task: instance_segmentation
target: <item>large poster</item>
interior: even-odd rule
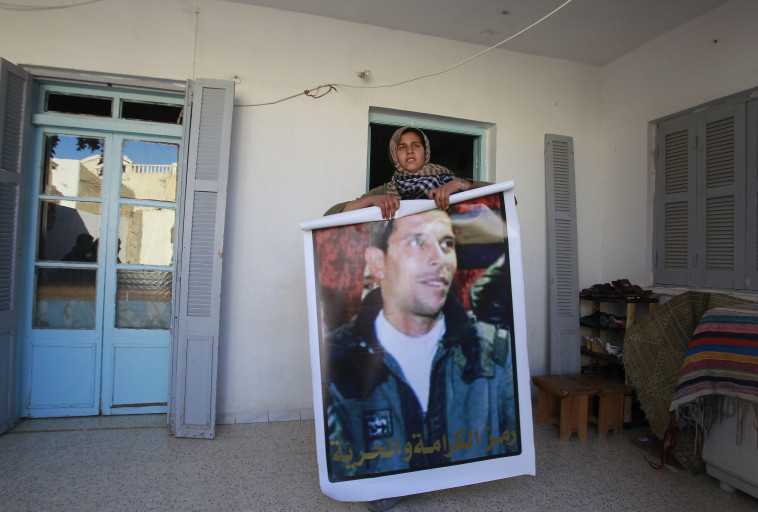
[[[512,182],[505,182],[452,195],[448,212],[436,209],[432,200],[403,201],[393,221],[382,220],[378,208],[373,207],[303,222],[307,288],[317,450],[321,490],[335,500],[368,501],[534,473],[535,468],[519,229]]]

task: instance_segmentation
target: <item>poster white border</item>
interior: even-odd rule
[[[520,229],[516,207],[513,180],[458,193],[450,197],[451,204],[496,193],[503,193],[507,229],[514,322],[516,383],[520,423],[521,453],[516,455],[391,475],[335,482],[329,481],[324,423],[319,334],[320,324],[318,315],[317,288],[312,230],[382,220],[379,207],[371,207],[314,219],[302,222],[300,226],[304,233],[304,247],[313,396],[319,478],[322,492],[333,499],[343,501],[370,501],[390,497],[408,495],[485,482],[514,476],[535,474],[535,459],[525,306],[525,291],[523,275]],[[403,217],[436,208],[432,200],[402,200],[395,218]]]

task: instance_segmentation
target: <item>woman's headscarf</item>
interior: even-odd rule
[[[392,177],[392,181],[388,184],[387,193],[399,199],[427,199],[429,191],[455,179],[455,175],[450,170],[443,166],[430,163],[430,143],[424,132],[413,127],[405,126],[395,131],[389,142],[389,156],[395,168],[395,172]],[[421,135],[425,149],[425,162],[423,167],[414,173],[406,172],[397,161],[397,149],[400,138],[406,131],[412,131]]]

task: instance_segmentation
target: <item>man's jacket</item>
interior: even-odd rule
[[[329,442],[327,450],[332,481],[363,475],[375,475],[410,469],[425,469],[462,461],[520,453],[520,448],[509,331],[488,325],[476,325],[451,293],[443,309],[446,325],[432,364],[428,412],[424,414],[415,393],[405,379],[397,361],[384,350],[375,333],[374,321],[382,308],[381,290],[377,289],[368,294],[355,318],[329,335],[326,341],[325,373],[326,377],[324,394]]]

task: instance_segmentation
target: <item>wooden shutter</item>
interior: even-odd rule
[[[570,137],[547,134],[545,140],[546,182],[546,196],[548,224],[548,248],[550,315],[550,365],[552,374],[580,373],[580,345],[578,265],[573,139]]]
[[[655,280],[656,284],[679,285],[695,284],[696,278],[692,270],[696,255],[695,245],[697,240],[695,231],[696,221],[696,124],[694,118],[675,120],[659,124],[656,137],[656,174],[655,225],[656,255],[655,260]]]
[[[747,157],[746,166],[746,218],[745,276],[746,288],[752,290],[758,289],[758,100],[753,100],[747,103],[746,138],[746,153]]]
[[[190,84],[184,118],[186,135],[183,147],[186,182],[177,258],[177,286],[171,352],[171,381],[169,393],[169,425],[172,433],[179,437],[213,438],[215,434],[215,417],[220,303],[224,229],[234,89],[233,82],[199,79]]]
[[[28,73],[7,61],[0,59],[0,434],[11,428],[15,418],[15,358],[17,340],[18,296],[18,277],[20,269],[20,253],[21,203],[25,165],[24,144],[29,123],[29,107],[32,80]]]
[[[706,112],[700,116],[698,125],[697,177],[698,181],[697,208],[698,243],[696,253],[697,257],[695,271],[697,279],[695,284],[709,288],[744,289],[745,217],[745,104],[740,104]]]

